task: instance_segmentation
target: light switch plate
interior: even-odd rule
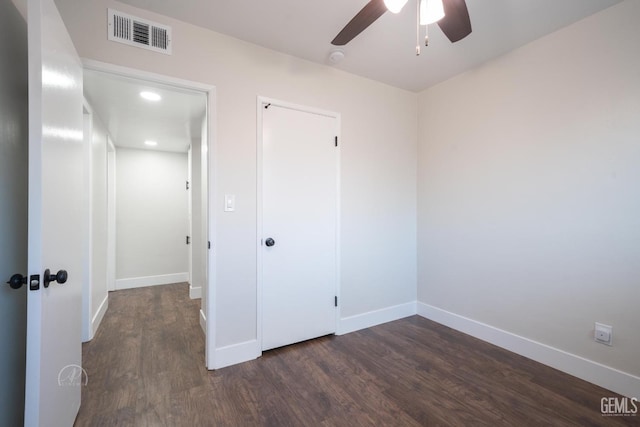
[[[231,195],[227,194],[224,198],[224,211],[227,212],[231,212],[235,211],[235,195]]]

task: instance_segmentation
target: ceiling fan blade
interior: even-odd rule
[[[387,11],[386,7],[383,0],[371,0],[354,17],[340,32],[331,43],[334,45],[339,46],[345,45],[358,35]]]
[[[472,32],[469,14],[465,0],[443,0],[443,4],[445,13],[445,17],[438,21],[438,25],[451,42],[456,42],[464,38]]]

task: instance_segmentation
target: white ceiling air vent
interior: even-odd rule
[[[171,54],[171,27],[156,23],[120,12],[112,9],[108,9],[108,39],[114,41],[166,54]]]

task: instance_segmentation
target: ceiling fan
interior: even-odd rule
[[[464,0],[418,0],[418,33],[419,26],[437,22],[439,27],[452,43],[461,40],[472,32],[467,6]],[[341,46],[345,45],[367,28],[388,10],[397,14],[409,0],[370,0],[349,22],[332,41],[332,45]],[[424,44],[429,45],[427,37]],[[417,54],[419,54],[419,47],[417,47]]]

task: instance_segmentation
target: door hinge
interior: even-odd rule
[[[186,190],[189,190],[190,186],[189,188],[189,182],[187,179],[186,184]]]
[[[186,244],[189,245],[190,243],[190,236],[186,236]]]
[[[208,243],[208,249],[211,249],[211,244],[209,240]]]
[[[335,136],[335,147],[339,146],[338,145],[338,136]]]
[[[336,295],[334,298],[334,306],[337,307],[338,305],[338,298]]]

